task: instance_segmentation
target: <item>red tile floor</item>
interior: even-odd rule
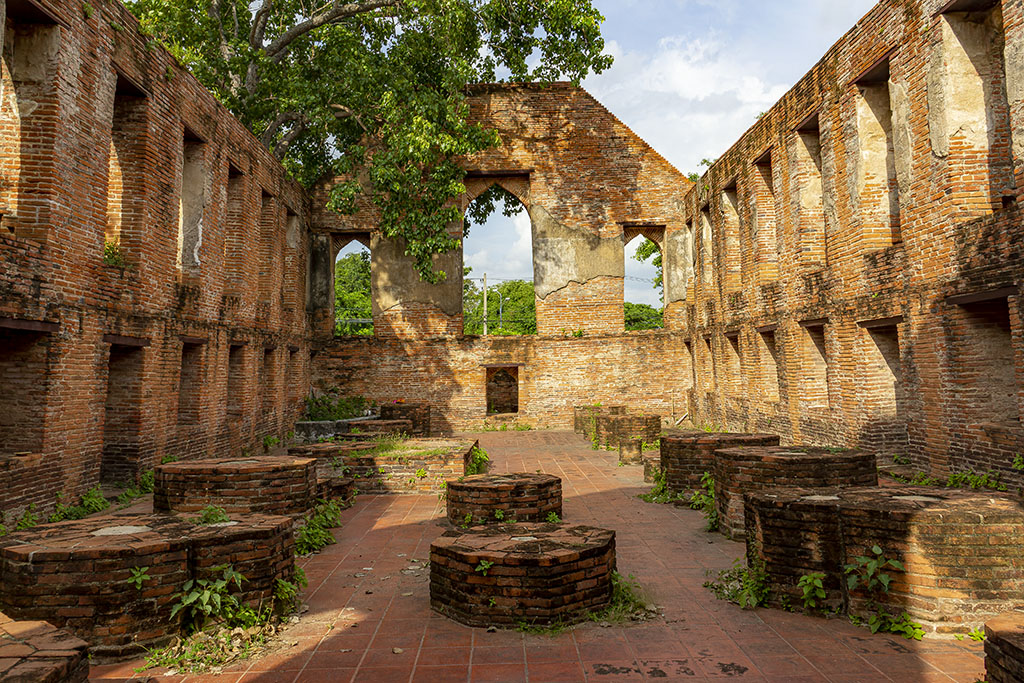
[[[475,435],[491,456],[491,471],[542,471],[562,476],[565,521],[616,529],[619,571],[636,577],[663,612],[665,618],[621,629],[585,624],[555,637],[467,628],[429,611],[428,561],[430,542],[442,531],[445,504],[435,496],[362,496],[344,515],[344,526],[334,532],[338,543],[302,562],[311,583],[304,596],[310,607],[300,622],[284,632],[281,652],[234,666],[218,675],[178,677],[150,671],[155,680],[275,682],[282,681],[439,682],[684,681],[728,679],[793,683],[817,681],[975,681],[984,677],[981,644],[931,638],[920,642],[870,633],[841,619],[828,620],[768,609],[748,611],[718,600],[702,586],[706,571],[725,568],[744,553],[743,545],[702,531],[704,520],[697,511],[641,502],[635,495],[648,489],[639,466],[618,467],[616,453],[593,451],[583,438],[568,432],[492,432]],[[132,663],[92,668],[93,680],[132,680]]]

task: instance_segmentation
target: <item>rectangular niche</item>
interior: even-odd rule
[[[805,406],[811,408],[829,408],[828,369],[828,356],[826,348],[825,323],[814,321],[800,324],[803,332],[801,341],[802,363],[802,400]]]
[[[0,328],[0,386],[3,390],[0,394],[0,457],[42,452],[46,418],[47,394],[49,383],[48,349],[49,336],[42,333]]]
[[[814,267],[824,267],[826,260],[826,244],[821,139],[819,116],[816,114],[796,129],[795,152],[793,160],[794,176],[797,198],[796,207],[797,245],[799,262]]]
[[[0,126],[4,133],[0,138],[0,207],[3,211],[0,232],[17,237],[43,242],[49,238],[50,212],[56,201],[55,169],[59,156],[54,152],[60,115],[58,81],[61,41],[61,28],[53,17],[30,2],[7,2],[6,7],[5,25],[0,30],[2,37],[2,82],[0,90],[5,100],[0,114]]]
[[[115,87],[108,166],[107,207],[107,220],[104,237],[105,243],[118,245],[120,251],[130,262],[140,255],[146,216],[145,192],[147,143],[147,101],[144,93],[123,76],[117,73]]]
[[[898,319],[861,322],[862,348],[861,375],[858,396],[864,405],[866,422],[862,429],[862,441],[877,448],[901,448],[907,445],[907,430],[905,410],[906,399],[901,364]]]
[[[227,414],[236,416],[244,414],[246,392],[245,358],[246,352],[246,346],[242,344],[233,344],[229,346],[228,357],[227,400]]]
[[[178,424],[199,424],[200,400],[202,383],[203,355],[204,343],[185,341],[182,346],[180,365],[178,396]]]
[[[245,198],[248,185],[246,175],[229,162],[226,193],[226,206],[224,252],[224,261],[226,265],[226,291],[236,295],[245,291],[244,283],[245,273],[244,267],[248,240],[252,237],[249,233]]]
[[[182,167],[181,176],[177,265],[179,269],[194,270],[201,265],[201,250],[206,202],[206,144],[194,133],[186,127],[184,131],[182,146]]]
[[[700,250],[701,254],[700,265],[700,279],[706,295],[712,295],[713,285],[713,275],[712,226],[709,206],[704,206],[700,211]]]
[[[264,349],[260,374],[260,381],[261,409],[264,414],[272,413],[276,409],[278,391],[277,362],[277,347],[269,347]]]
[[[857,81],[856,113],[859,153],[855,160],[862,247],[867,251],[886,248],[901,242],[899,192],[893,131],[893,115],[890,97],[890,80],[889,62],[887,58]]]
[[[929,124],[934,152],[948,159],[948,184],[956,199],[955,208],[966,218],[984,215],[1001,206],[1003,196],[1014,196],[1009,111],[1006,92],[1006,72],[1004,64],[1004,36],[1001,4],[993,0],[961,0],[948,6],[937,20],[942,35],[935,61],[942,73],[929,75]]]
[[[728,390],[731,395],[737,398],[743,396],[742,357],[740,346],[740,339],[738,333],[727,333],[725,336],[725,359]]]
[[[777,258],[778,248],[776,227],[777,221],[777,205],[774,185],[772,151],[769,150],[754,163],[752,174],[754,199],[754,245],[756,270],[759,283],[767,283],[777,279]]]
[[[1018,386],[1008,299],[1001,298],[961,305],[959,319],[963,327],[954,328],[957,352],[953,362],[962,408],[972,423],[987,423],[1015,427],[1019,425]]]
[[[708,392],[712,392],[716,389],[715,374],[715,363],[712,344],[710,336],[705,336],[700,349],[701,353],[699,354],[701,359],[700,365],[701,373],[704,377],[703,381],[703,385]]]
[[[276,197],[264,190],[261,195],[261,206],[259,218],[259,301],[268,303],[271,301],[276,264],[278,221],[279,205]]]
[[[495,366],[486,368],[486,402],[488,415],[503,414],[515,414],[519,412],[519,366]]]
[[[736,184],[733,183],[723,189],[721,197],[722,232],[724,239],[724,257],[722,265],[722,276],[723,290],[727,293],[736,292],[742,290],[742,268],[740,244],[740,224],[738,190]]]
[[[778,402],[780,397],[779,360],[775,329],[769,330],[760,330],[758,334],[758,354],[760,365],[762,386],[765,400],[772,402]]]
[[[134,481],[140,469],[140,436],[142,420],[142,381],[145,350],[140,346],[112,344],[109,353],[107,387],[100,477],[103,482]]]

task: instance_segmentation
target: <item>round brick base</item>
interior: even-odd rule
[[[746,507],[748,555],[755,554],[763,560],[771,588],[771,598],[777,605],[786,597],[791,604],[800,604],[799,577],[815,571],[825,574],[826,603],[838,607],[848,604],[851,614],[867,614],[866,594],[848,589],[844,565],[857,562],[857,556],[873,557],[872,546],[878,545],[886,558],[901,561],[906,571],[888,570],[893,582],[880,601],[894,613],[905,611],[927,631],[938,633],[961,633],[980,626],[987,618],[1024,607],[1024,576],[1018,568],[1024,565],[1024,510],[1013,497],[1004,494],[922,487],[860,487],[827,489],[773,489],[746,495]]]
[[[985,680],[989,683],[1018,683],[1024,679],[1024,615],[1018,612],[1003,615],[986,623],[985,658],[986,675]]]
[[[722,533],[732,539],[742,539],[745,535],[744,508],[744,494],[781,487],[803,487],[807,488],[857,486],[873,486],[878,484],[876,461],[873,454],[857,451],[837,451],[818,448],[746,447],[718,449],[714,458],[715,498]]]
[[[762,434],[721,433],[694,432],[689,434],[675,435],[662,435],[660,445],[661,466],[665,475],[666,487],[676,493],[689,493],[699,488],[704,472],[713,472],[715,451],[721,448],[748,446],[778,446],[779,436]]]
[[[187,461],[161,465],[155,467],[154,498],[154,511],[197,512],[210,505],[221,507],[230,513],[259,513],[289,515],[301,515],[310,508],[317,494],[316,459],[285,456],[260,456],[245,458],[228,458]]]
[[[452,524],[465,524],[468,518],[474,524],[500,523],[501,521],[544,522],[552,511],[561,518],[562,510],[561,478],[552,475],[524,473],[488,474],[465,477],[462,481],[450,480],[447,485],[447,517]],[[500,510],[500,521],[494,514]]]
[[[430,604],[434,610],[466,625],[512,627],[522,623],[541,625],[577,620],[587,612],[608,605],[612,594],[612,574],[615,569],[615,532],[591,527],[548,524],[516,524],[473,528],[465,532],[453,530],[438,538],[431,546]]]
[[[247,579],[238,597],[245,602],[271,601],[276,578],[290,580],[294,571],[293,521],[290,517],[247,514],[243,520],[208,526],[196,526],[192,521],[170,515],[117,515],[47,524],[0,539],[0,606],[12,619],[45,621],[68,630],[90,643],[92,654],[103,657],[133,656],[166,643],[179,632],[179,618],[171,619],[170,612],[186,580],[214,576],[221,565],[231,565]],[[132,581],[132,569],[147,568],[145,579],[138,589]]]

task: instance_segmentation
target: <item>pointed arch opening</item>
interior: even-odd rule
[[[534,335],[537,331],[534,280],[532,227],[530,215],[524,202],[528,180],[469,179],[467,183],[467,202],[464,213],[463,268],[463,327],[465,335]]]
[[[371,282],[372,264],[369,235],[363,236],[345,236],[335,236],[334,247],[337,251],[334,266],[334,289],[335,301],[334,332],[336,337],[353,336],[374,336]]]
[[[622,231],[625,244],[623,301],[625,331],[633,331],[659,329],[663,328],[664,294],[662,251],[665,230],[664,226],[638,225],[626,225]]]

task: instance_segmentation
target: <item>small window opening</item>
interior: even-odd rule
[[[959,346],[960,352],[955,364],[959,377],[957,382],[963,407],[974,423],[990,423],[1005,426],[1019,426],[1018,387],[1008,299],[1000,298],[961,306],[964,329]]]
[[[701,283],[707,295],[711,295],[713,288],[713,262],[712,239],[713,238],[710,208],[706,205],[700,210],[700,229],[701,233],[700,240],[701,264],[700,269]]]
[[[500,368],[488,368],[486,392],[488,415],[501,414],[513,414],[519,412],[519,367],[502,367]]]

